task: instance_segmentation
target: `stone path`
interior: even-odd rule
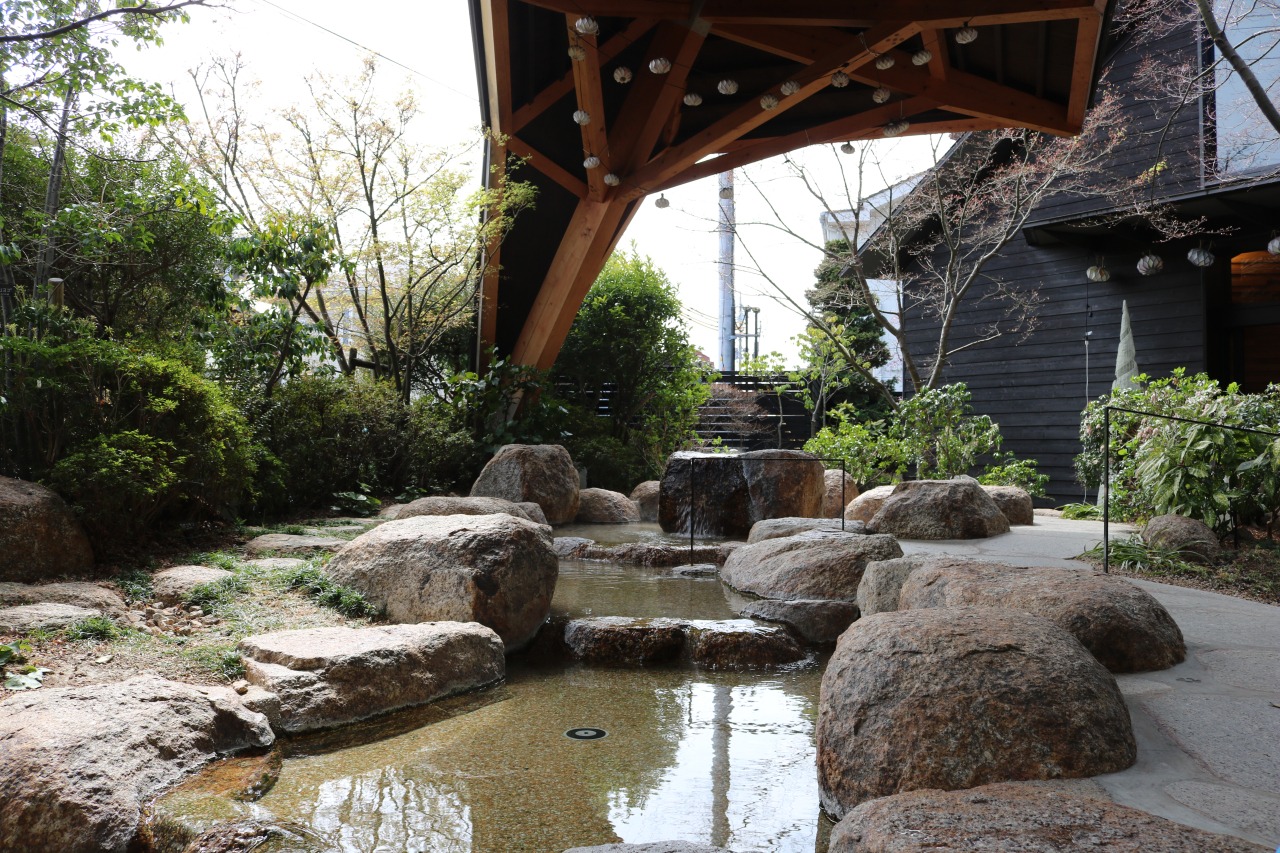
[[[1164,605],[1182,629],[1188,648],[1188,661],[1165,671],[1117,676],[1129,707],[1139,747],[1138,762],[1130,769],[1093,780],[1116,802],[1206,830],[1228,833],[1270,847],[1280,846],[1280,608],[1210,592],[1135,579]],[[984,540],[901,542],[904,553],[951,553],[1019,565],[1048,565],[1088,569],[1086,564],[1071,558],[1101,541],[1101,523],[1037,516],[1033,527],[1015,527],[1010,533]],[[1113,540],[1133,532],[1128,525],[1111,524]]]

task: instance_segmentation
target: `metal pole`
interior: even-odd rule
[[[736,317],[734,284],[735,206],[733,194],[733,172],[729,171],[719,174],[719,269],[720,309],[719,313],[720,329],[720,370],[733,371],[736,365],[735,352],[736,343],[735,328]]]
[[[841,527],[841,531],[845,533],[845,509],[847,504],[846,495],[846,482],[847,476],[846,463],[842,458],[841,463],[842,478],[841,481],[841,508],[840,513]]]
[[[1109,458],[1110,444],[1110,419],[1111,407],[1107,406],[1104,410],[1104,477],[1103,481],[1104,495],[1103,505],[1104,539],[1103,545],[1104,553],[1103,572],[1109,574],[1109,504],[1111,491],[1110,486],[1110,462]]]
[[[694,561],[694,522],[695,502],[696,492],[694,482],[694,476],[696,469],[696,458],[690,458],[690,484],[689,513],[688,518],[690,545],[689,564],[692,565]]]

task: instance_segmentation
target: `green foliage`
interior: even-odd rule
[[[0,676],[4,679],[3,686],[10,691],[19,691],[41,688],[44,676],[51,670],[26,663],[25,653],[30,649],[28,641],[16,640],[5,644],[0,644]]]
[[[62,634],[69,640],[82,641],[107,642],[118,639],[125,635],[126,631],[108,617],[102,616],[93,616],[78,621],[64,628]]]
[[[249,591],[249,585],[243,577],[234,575],[194,586],[183,599],[186,605],[199,607],[207,614],[216,613],[224,609],[238,598]]]
[[[352,491],[338,492],[333,496],[334,504],[333,509],[348,515],[367,517],[375,514],[381,506],[381,501],[365,493],[370,490],[367,485],[361,484],[361,491]]]
[[[974,416],[969,404],[970,394],[963,382],[934,389],[927,389],[903,402],[887,420],[862,423],[844,407],[833,412],[834,426],[824,428],[804,445],[807,451],[816,455],[845,459],[847,472],[864,488],[900,480],[912,471],[917,479],[947,479],[971,471],[980,457],[998,450],[1002,441],[998,426],[988,416]],[[1028,464],[1005,460],[1003,464],[1021,476],[1029,478]]]
[[[1239,522],[1270,522],[1280,510],[1280,448],[1274,438],[1210,426],[1173,421],[1116,411],[1111,414],[1111,468],[1110,505],[1113,517],[1136,521],[1160,514],[1175,513],[1200,519],[1222,535]],[[1272,385],[1262,394],[1243,394],[1234,383],[1224,388],[1205,374],[1189,376],[1180,368],[1169,377],[1154,381],[1143,375],[1136,378],[1139,388],[1115,392],[1089,404],[1081,418],[1081,439],[1084,449],[1076,460],[1077,477],[1085,486],[1100,487],[1103,478],[1104,408],[1107,404],[1139,411],[1274,432],[1280,424],[1280,386]]]
[[[1120,540],[1112,541],[1110,547],[1110,557],[1112,564],[1126,571],[1143,574],[1195,577],[1203,578],[1212,575],[1212,568],[1185,560],[1177,549],[1167,548],[1149,544],[1136,536]],[[1082,555],[1099,561],[1103,556],[1103,548],[1099,545]]]
[[[317,564],[312,563],[286,571],[281,579],[286,589],[300,591],[309,598],[324,606],[328,607],[345,616],[356,618],[378,616],[378,610],[357,591],[333,582]]]
[[[206,671],[228,682],[234,681],[244,677],[245,670],[242,658],[234,646],[204,645],[188,647],[182,650],[181,655]]]
[[[694,439],[698,407],[707,399],[707,371],[699,362],[681,320],[681,304],[675,289],[664,272],[634,250],[629,254],[613,254],[583,301],[551,375],[563,396],[589,416],[575,419],[579,431],[565,441],[575,458],[593,456],[596,460],[590,474],[593,484],[628,491],[640,479],[656,473],[672,451],[689,446]],[[592,418],[608,387],[608,419]],[[598,452],[600,447],[609,447],[611,456]]]
[[[1073,520],[1097,520],[1102,518],[1102,510],[1099,506],[1089,503],[1069,503],[1059,507],[1063,518]]]
[[[1049,481],[1049,476],[1038,472],[1036,459],[1019,460],[1011,453],[1000,454],[996,453],[993,461],[978,478],[979,482],[984,485],[1006,485],[1021,488],[1033,496],[1044,496],[1046,487]]]

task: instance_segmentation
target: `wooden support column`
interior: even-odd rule
[[[477,308],[478,318],[478,340],[477,363],[482,371],[486,364],[486,350],[497,342],[497,310],[500,284],[501,234],[499,230],[488,235],[488,239],[482,249],[482,266]],[[494,137],[489,138],[489,169],[488,188],[502,187],[506,179],[507,149],[505,143]],[[501,199],[494,199],[496,205]]]

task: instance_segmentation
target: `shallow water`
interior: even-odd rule
[[[511,659],[506,683],[492,690],[456,698],[333,734],[291,740],[278,783],[255,804],[179,790],[165,799],[160,808],[197,827],[237,817],[286,821],[312,828],[318,841],[312,849],[343,851],[468,851],[472,853],[557,852],[579,845],[683,839],[748,851],[811,851],[825,849],[827,826],[819,818],[813,735],[821,666],[813,663],[780,672],[718,672],[689,668],[610,669],[577,665],[534,666]],[[723,619],[733,618],[717,579],[676,577],[666,570],[563,560],[552,611],[568,614]],[[583,726],[605,729],[607,737],[577,742],[564,733]],[[277,844],[275,851],[299,849]]]

